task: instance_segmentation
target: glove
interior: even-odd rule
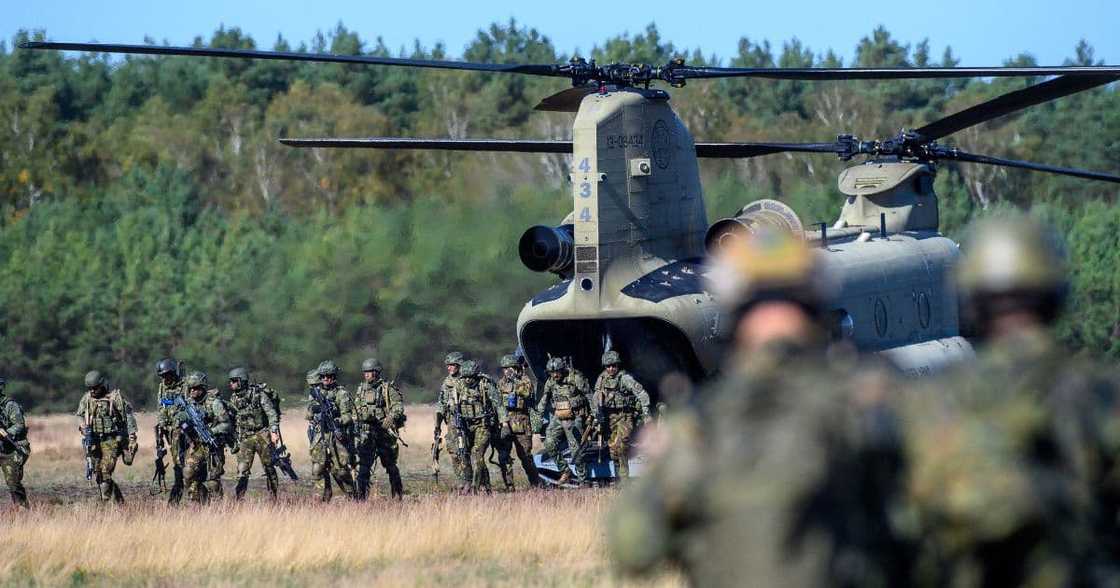
[[[321,410],[318,404],[312,404],[309,409],[312,415],[318,415],[321,411]]]
[[[393,431],[396,427],[394,421],[389,417],[384,417],[381,422],[381,426],[387,431]]]

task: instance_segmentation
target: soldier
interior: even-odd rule
[[[19,403],[5,394],[6,379],[0,376],[0,467],[14,504],[20,507],[29,508],[27,492],[23,484],[23,467],[30,455],[30,444],[27,438],[27,429],[22,408]]]
[[[310,424],[309,434],[312,465],[312,476],[322,501],[329,502],[333,494],[331,478],[347,496],[353,498],[355,494],[350,432],[353,425],[353,410],[348,392],[337,383],[339,369],[333,361],[327,360],[321,363],[317,371],[319,380],[311,389],[311,399],[307,407],[306,418]]]
[[[619,497],[605,527],[615,563],[631,574],[645,573],[664,563],[678,565],[692,585],[715,586],[750,584],[763,586],[862,585],[905,585],[905,551],[890,528],[890,491],[899,480],[897,424],[884,409],[882,397],[895,385],[889,372],[859,368],[851,361],[831,363],[826,355],[821,298],[824,292],[813,253],[798,240],[782,235],[753,236],[714,269],[711,290],[720,297],[733,327],[735,350],[725,368],[725,378],[687,407],[680,407],[647,435],[650,468]]]
[[[1029,219],[1012,217],[981,222],[973,230],[957,275],[966,314],[972,318],[980,345],[977,361],[908,397],[907,439],[911,474],[907,503],[914,525],[908,529],[919,543],[920,580],[929,584],[958,585],[965,581],[990,585],[1102,585],[1116,582],[1115,554],[1119,553],[1120,486],[1117,482],[1120,415],[1120,386],[1115,372],[1068,353],[1055,341],[1051,328],[1061,313],[1069,287],[1066,263],[1055,235]]]
[[[391,496],[399,500],[403,498],[403,486],[397,463],[399,452],[399,429],[405,422],[403,396],[394,382],[380,378],[384,367],[377,358],[368,358],[362,364],[363,381],[359,386],[354,397],[355,439],[355,450],[358,457],[357,496],[360,501],[368,497],[373,459],[378,458],[388,474]]]
[[[184,487],[182,467],[177,456],[181,455],[179,444],[181,432],[174,421],[177,410],[173,407],[175,398],[186,398],[186,390],[178,362],[172,358],[164,358],[158,362],[156,368],[157,376],[160,380],[157,390],[157,422],[155,427],[156,449],[166,449],[172,457],[173,481],[168,500],[168,504],[178,504],[181,500]],[[157,495],[162,488],[158,485],[151,491]]]
[[[504,408],[498,405],[496,391],[487,380],[479,377],[476,361],[467,360],[462,363],[460,376],[446,398],[441,410],[451,421],[453,427],[462,427],[456,434],[454,449],[462,452],[459,457],[462,468],[460,472],[462,492],[491,491],[485,454],[490,445],[490,433],[496,422],[507,419]]]
[[[441,443],[442,426],[445,422],[448,424],[447,433],[443,435],[442,444],[448,451],[456,475],[462,478],[462,465],[458,453],[454,449],[458,444],[456,437],[457,433],[450,422],[450,416],[441,412],[442,408],[449,404],[448,397],[460,376],[460,369],[464,359],[463,354],[453,350],[447,354],[445,360],[447,375],[444,379],[437,395],[433,448],[433,455],[437,455],[435,450]]]
[[[188,375],[184,382],[187,389],[187,398],[176,405],[176,421],[183,432],[181,442],[185,445],[182,465],[187,494],[190,500],[199,503],[207,503],[213,498],[221,498],[223,494],[221,479],[223,469],[220,440],[231,434],[232,420],[225,404],[216,393],[208,389],[208,379],[206,373],[195,371]],[[197,424],[191,417],[192,412],[202,420]],[[213,445],[206,440],[206,432],[210,434]]]
[[[643,425],[650,421],[650,399],[648,394],[639,382],[621,368],[621,360],[618,352],[612,350],[604,353],[602,357],[604,372],[600,374],[596,382],[592,401],[600,434],[608,436],[610,456],[615,463],[619,478],[629,478],[628,466],[631,437],[635,428],[635,419],[640,418]]]
[[[525,472],[531,487],[538,487],[540,483],[539,475],[533,460],[532,449],[532,437],[536,422],[539,418],[533,405],[534,387],[532,380],[523,371],[521,362],[513,354],[502,357],[500,364],[504,372],[497,384],[500,405],[505,408],[507,418],[499,424],[499,429],[495,445],[498,451],[504,485],[507,491],[513,491],[513,464],[510,453],[515,452]]]
[[[87,372],[84,381],[87,391],[80,401],[76,415],[80,418],[79,429],[86,440],[87,476],[92,475],[97,483],[101,500],[105,502],[112,500],[119,504],[124,502],[120,489],[112,478],[117,459],[130,447],[136,445],[137,426],[131,405],[118,389],[108,390],[105,377],[97,370]]]
[[[538,414],[552,414],[547,426],[538,425],[538,431],[544,438],[545,451],[555,462],[561,473],[558,484],[566,484],[571,478],[568,463],[561,451],[561,441],[565,439],[570,450],[577,481],[581,485],[587,483],[586,466],[580,448],[585,436],[585,428],[589,426],[590,406],[588,398],[590,392],[587,379],[577,370],[569,366],[560,357],[553,357],[545,364],[549,375],[536,408]]]
[[[272,446],[280,446],[280,417],[274,398],[265,385],[250,382],[249,371],[241,366],[229,371],[229,386],[231,393],[229,404],[234,416],[238,463],[238,477],[235,493],[236,499],[241,500],[247,491],[251,470],[255,456],[259,456],[265,474],[267,488],[274,501],[278,495],[278,478],[275,466],[272,462]]]

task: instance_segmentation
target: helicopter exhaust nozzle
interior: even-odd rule
[[[705,236],[705,247],[710,256],[740,245],[745,239],[762,227],[786,231],[799,238],[803,237],[803,225],[795,212],[786,205],[778,201],[767,199],[763,199],[751,203],[741,209],[736,217],[718,220],[709,227]]]
[[[532,226],[524,232],[519,241],[519,254],[522,262],[528,269],[538,272],[551,272],[559,274],[569,271],[573,264],[574,240],[574,225],[567,224],[556,227],[551,227],[543,225]]]

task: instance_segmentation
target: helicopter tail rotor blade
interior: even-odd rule
[[[1120,75],[1098,75],[1076,76],[1064,75],[1047,81],[999,96],[995,98],[928,124],[914,131],[927,141],[935,140],[975,125],[1036,105],[1114,82],[1120,79]]]
[[[20,49],[63,50],[131,54],[189,56],[335,63],[365,65],[381,65],[503,73],[513,73],[553,77],[570,77],[568,73],[561,71],[561,67],[553,64],[496,64],[469,62],[382,57],[363,55],[345,55],[218,48],[117,44],[54,42],[29,41],[19,44]]]
[[[369,149],[414,149],[456,151],[541,153],[558,153],[563,154],[572,152],[572,142],[561,140],[517,140],[495,139],[434,139],[412,138],[372,137],[370,138],[283,138],[278,141],[287,146],[303,148],[346,148]]]
[[[1070,176],[1085,179],[1103,181],[1114,183],[1120,183],[1120,176],[1116,175],[1074,168],[1070,168],[1017,160],[1007,159],[965,152],[955,149],[950,149],[938,154],[937,158],[943,160],[950,160],[1031,170]]]

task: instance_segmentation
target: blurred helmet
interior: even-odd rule
[[[727,312],[742,313],[758,302],[777,300],[797,303],[813,316],[820,315],[827,290],[827,280],[815,254],[803,241],[787,232],[761,228],[743,239],[740,246],[725,248],[717,256],[708,277],[710,289]]]
[[[464,360],[464,355],[460,352],[454,351],[447,354],[445,358],[445,365],[461,365]]]
[[[546,367],[546,371],[551,372],[560,372],[565,370],[567,366],[563,359],[559,357],[553,357],[548,360]]]
[[[520,362],[514,355],[510,354],[503,356],[500,361],[500,366],[503,368],[515,368],[520,366]]]
[[[461,365],[461,375],[468,378],[472,377],[476,377],[478,374],[478,367],[477,363],[473,360],[465,360]]]
[[[368,358],[362,362],[361,366],[362,372],[370,372],[375,371],[379,372],[383,371],[383,365],[378,359],[374,358]]]
[[[320,377],[327,376],[337,376],[339,372],[339,369],[335,363],[331,360],[325,360],[318,366],[318,373]]]
[[[964,244],[962,260],[957,269],[958,286],[967,298],[1020,294],[1056,296],[1063,299],[1069,286],[1066,258],[1058,236],[1037,222],[1022,215],[990,219],[979,222],[974,226]]]
[[[607,351],[602,355],[601,362],[604,367],[613,365],[617,365],[621,364],[621,360],[620,356],[617,351],[610,350],[612,351]]]
[[[306,377],[306,382],[309,386],[313,386],[319,384],[320,380],[319,372],[318,367],[307,372]]]
[[[230,370],[229,375],[229,380],[239,380],[246,384],[249,380],[249,373],[247,369],[243,367],[237,367]]]
[[[198,371],[190,373],[187,377],[185,382],[188,389],[192,389],[201,387],[204,388],[208,385],[208,377],[204,372]]]
[[[84,382],[86,388],[103,387],[106,382],[104,375],[100,372],[96,370],[91,370],[85,375]]]
[[[176,373],[178,370],[177,362],[172,358],[162,358],[157,364],[156,369],[157,375],[162,377],[167,374]]]

